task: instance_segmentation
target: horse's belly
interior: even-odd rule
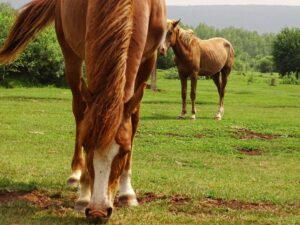
[[[86,25],[86,21],[87,5],[88,1],[84,0],[76,0],[76,4],[74,4],[74,0],[61,0],[61,14],[63,31],[65,39],[74,52],[80,57],[84,60],[85,50],[85,41]]]

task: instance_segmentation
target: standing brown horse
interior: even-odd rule
[[[73,95],[73,111],[76,122],[76,134],[75,149],[72,164],[72,174],[68,180],[69,183],[80,182],[80,195],[75,206],[78,210],[85,210],[87,218],[97,221],[106,222],[112,213],[114,199],[118,190],[120,201],[125,205],[138,205],[137,198],[131,184],[131,169],[132,145],[139,121],[140,102],[143,95],[145,84],[152,70],[155,60],[155,51],[160,43],[166,28],[166,12],[164,0],[72,0],[33,0],[21,10],[0,53],[0,64],[7,63],[15,59],[19,53],[23,51],[34,35],[47,25],[54,21],[57,35],[65,59],[65,74]],[[87,75],[87,86],[82,78],[82,64],[85,60]]]
[[[234,51],[230,42],[222,38],[214,38],[207,40],[202,40],[193,35],[193,30],[185,30],[179,27],[179,20],[177,21],[168,20],[167,31],[165,40],[160,47],[160,54],[164,56],[171,45],[175,55],[175,62],[178,68],[179,75],[181,82],[182,106],[182,111],[179,118],[184,118],[187,112],[186,107],[187,78],[190,76],[191,80],[191,89],[192,111],[192,119],[196,119],[196,110],[195,105],[197,78],[199,76],[211,76],[217,87],[220,99],[219,102],[219,109],[215,117],[216,119],[221,120],[224,112],[224,95],[227,82],[227,78],[231,71],[234,60]]]

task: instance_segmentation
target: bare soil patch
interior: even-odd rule
[[[204,138],[207,137],[203,134],[199,134],[201,133],[197,134],[193,137],[197,138],[202,139],[200,138]]]
[[[269,203],[257,203],[247,202],[236,200],[226,200],[219,198],[213,199],[215,198],[206,198],[201,200],[200,199],[199,205],[203,207],[210,208],[226,208],[238,210],[242,209],[247,210],[271,210],[276,208],[277,207],[273,204]]]
[[[253,149],[241,148],[237,150],[240,150],[238,151],[246,155],[255,156],[257,156],[262,155],[262,151],[259,149]]]
[[[280,135],[272,134],[265,134],[259,133],[249,129],[238,127],[232,127],[234,128],[234,132],[235,136],[242,140],[258,139],[265,140],[272,140],[280,137]]]
[[[287,207],[282,207],[282,206],[264,202],[259,203],[255,203],[236,200],[226,200],[219,198],[213,198],[209,197],[194,201],[188,196],[178,194],[172,195],[158,194],[152,192],[140,193],[137,201],[142,205],[161,200],[166,201],[169,207],[169,211],[175,213],[198,214],[205,215],[214,213],[214,209],[223,208],[221,209],[242,210],[249,210],[273,212],[283,214],[294,214],[299,212],[300,204],[292,205],[287,205]],[[74,208],[74,203],[76,199],[76,194],[73,193],[65,195],[57,194],[51,194],[35,190],[30,192],[24,192],[20,191],[12,192],[0,192],[0,205],[3,204],[14,201],[24,201],[32,204],[42,210],[53,210],[56,214],[60,215],[68,212],[72,212]],[[116,199],[115,206],[118,207],[118,203]]]
[[[48,193],[35,190],[34,191],[28,192],[21,191],[9,192],[0,192],[0,205],[3,204],[14,201],[22,201],[27,202],[39,208],[44,210],[48,209],[52,209],[56,211],[57,214],[62,214],[66,212],[67,211],[73,211],[74,206],[74,202],[76,198],[75,194],[70,195],[66,196],[62,196],[61,194],[52,194],[52,195]]]

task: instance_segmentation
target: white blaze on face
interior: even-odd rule
[[[111,171],[112,162],[115,157],[119,152],[119,150],[120,146],[116,143],[114,142],[111,146],[111,148],[105,151],[100,153],[97,151],[94,152],[94,156],[93,160],[95,176],[94,183],[94,185],[92,197],[90,204],[91,205],[95,208],[113,207],[113,200],[111,194],[108,189],[110,173]]]
[[[167,50],[166,41],[166,36],[167,30],[165,30],[161,41],[159,49],[159,53],[162,55],[166,55]]]

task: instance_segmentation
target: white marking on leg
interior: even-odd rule
[[[196,115],[194,113],[191,117],[192,120],[195,120],[196,119]]]
[[[131,170],[126,171],[124,170],[122,174],[120,179],[119,194],[120,196],[125,195],[135,195],[135,193],[132,187],[131,182]]]
[[[94,183],[94,185],[92,197],[90,204],[93,208],[113,207],[113,204],[112,193],[109,193],[108,187],[109,183],[109,179],[110,175],[112,162],[116,155],[118,154],[120,146],[114,142],[111,146],[111,149],[99,153],[97,150],[94,152],[94,156],[93,160],[95,176]]]
[[[133,189],[131,182],[131,178],[132,174],[131,175],[131,170],[126,171],[124,170],[122,174],[120,179],[119,194],[120,197],[124,196],[131,197],[130,199],[129,197],[127,204],[130,206],[137,206],[138,204],[138,202],[136,198],[136,194]]]
[[[90,202],[91,196],[91,191],[89,187],[89,185],[80,185],[80,192],[79,197],[77,201],[88,202]]]
[[[219,107],[219,109],[216,115],[216,119],[219,120],[221,120],[224,113],[224,107],[220,106],[222,107]]]

